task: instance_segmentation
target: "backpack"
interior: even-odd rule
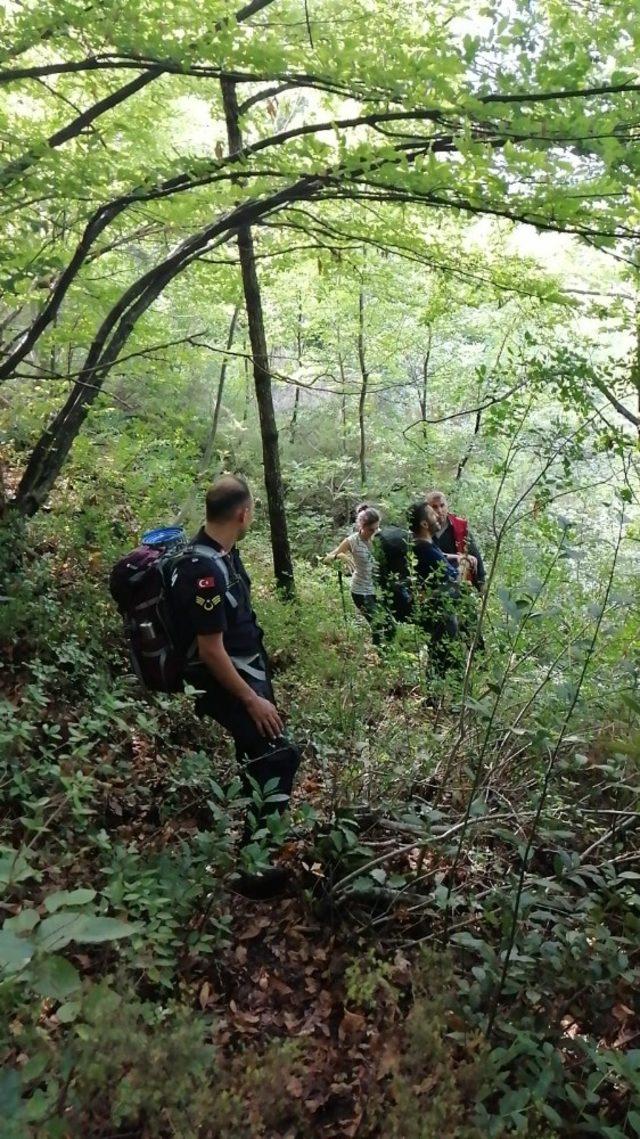
[[[469,532],[467,520],[449,513],[449,521],[454,537],[456,552],[463,555],[468,555]],[[459,573],[461,581],[475,582],[476,578],[476,573],[472,568],[467,556],[459,563]]]
[[[228,589],[229,577],[223,555],[208,547],[187,543],[183,530],[175,528],[171,531],[153,531],[143,535],[142,544],[117,561],[111,572],[109,582],[110,592],[123,618],[133,670],[143,685],[151,691],[174,693],[182,690],[185,670],[197,657],[197,641],[185,653],[179,650],[175,630],[179,615],[174,613],[169,593],[181,560],[194,555],[209,559],[221,573]],[[235,607],[238,602],[227,593]]]
[[[376,537],[376,553],[378,564],[378,576],[383,596],[397,621],[405,621],[410,617],[413,607],[413,597],[411,587],[411,574],[409,560],[412,539],[408,531],[398,526],[387,526],[378,530]]]

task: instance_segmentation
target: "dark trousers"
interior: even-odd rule
[[[422,627],[429,637],[429,672],[442,678],[450,669],[460,668],[460,649],[458,631],[458,625],[455,616],[443,616],[436,620],[422,620]]]
[[[242,703],[231,695],[211,678],[207,678],[206,691],[196,699],[195,709],[198,716],[210,716],[229,732],[234,741],[244,792],[250,796],[253,792],[252,779],[262,791],[270,780],[278,779],[278,785],[274,793],[286,797],[273,803],[265,803],[260,810],[250,807],[249,812],[257,816],[257,826],[261,826],[267,816],[276,812],[281,813],[287,808],[295,774],[300,762],[299,749],[284,735],[271,742],[262,736]],[[243,678],[256,694],[275,703],[273,691],[269,678],[261,680],[240,672]],[[244,840],[249,841],[252,827],[246,822]]]
[[[394,631],[393,622],[387,611],[379,602],[375,594],[362,594],[352,593],[352,597],[356,607],[363,615],[371,626],[373,644],[379,646],[392,636]]]
[[[470,645],[474,638],[479,617],[479,599],[475,590],[471,591],[467,588],[462,593],[457,613],[459,634],[463,641]],[[477,650],[481,652],[485,649],[484,638],[481,634],[478,640]]]

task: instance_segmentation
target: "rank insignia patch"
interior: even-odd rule
[[[196,596],[196,604],[202,607],[207,612],[211,611],[221,600],[220,596],[216,596],[206,599],[200,596]]]

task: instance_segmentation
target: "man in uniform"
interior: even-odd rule
[[[435,512],[440,525],[439,533],[434,537],[434,541],[446,556],[453,560],[458,560],[462,556],[467,557],[470,567],[472,584],[482,594],[486,578],[484,563],[478,546],[469,529],[467,520],[449,513],[447,499],[440,490],[432,490],[426,494],[425,499]]]
[[[252,794],[254,780],[261,792],[270,781],[277,780],[278,802],[262,804],[258,826],[274,809],[281,813],[287,806],[300,756],[297,747],[284,735],[282,722],[275,703],[261,631],[251,605],[250,582],[235,544],[246,535],[253,518],[253,499],[246,481],[238,476],[223,476],[209,488],[206,497],[206,521],[174,572],[170,596],[180,619],[185,651],[196,642],[198,654],[187,670],[187,680],[203,692],[195,701],[198,716],[210,715],[233,736],[246,794]],[[272,867],[256,875],[240,874],[239,889],[253,897],[269,897],[283,889],[287,875],[283,869]],[[245,827],[244,842],[251,840],[252,808]]]

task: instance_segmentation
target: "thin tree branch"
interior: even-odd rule
[[[72,121],[49,137],[43,145],[51,150],[55,149],[71,139],[76,137],[99,117],[128,99],[134,94],[158,78],[160,71],[143,72],[143,73],[97,102],[91,107],[82,112]],[[10,183],[31,167],[44,156],[39,148],[28,152],[19,158],[13,160],[0,170],[0,189],[6,189]]]
[[[594,386],[600,391],[619,414],[636,427],[640,427],[640,416],[636,415],[621,402],[602,380],[598,379],[593,379]]]

